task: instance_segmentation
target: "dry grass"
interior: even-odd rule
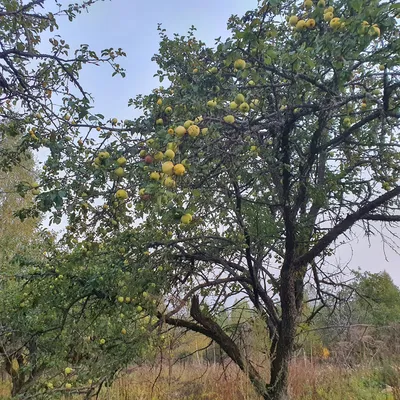
[[[204,363],[171,364],[146,366],[131,368],[122,375],[108,388],[103,388],[99,400],[226,400],[260,400],[253,390],[249,382],[234,365],[224,366],[218,364],[208,365]],[[293,400],[400,400],[400,393],[397,386],[390,390],[385,390],[385,379],[381,369],[366,369],[350,370],[326,363],[299,360],[291,363],[290,390]],[[4,400],[8,398],[10,385],[6,382],[0,385],[0,399]],[[81,397],[68,396],[68,400],[77,400]]]
[[[0,383],[0,399],[8,399],[11,391],[11,384],[9,381],[5,380],[1,380]]]
[[[192,364],[168,366],[142,367],[136,369],[118,379],[111,388],[102,390],[101,400],[171,400],[175,399],[184,400],[193,400],[197,399],[208,400],[258,400],[250,384],[236,368],[232,366],[225,368],[219,365],[207,365],[203,363]]]
[[[114,383],[111,388],[106,389],[102,392],[101,400],[198,400],[260,400],[253,390],[249,382],[235,366],[231,365],[225,368],[220,365],[190,364],[185,366],[175,365],[170,371],[167,365],[163,368],[141,367],[123,376]],[[394,393],[383,391],[384,384],[376,382],[372,370],[362,370],[352,371],[325,363],[315,363],[307,361],[297,361],[292,363],[290,381],[290,391],[294,400],[400,400]]]

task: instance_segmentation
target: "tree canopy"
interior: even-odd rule
[[[54,255],[56,237],[38,224],[44,215],[40,211],[54,205],[58,208],[60,199],[56,196],[47,198],[43,205],[30,212],[24,212],[30,207],[33,198],[41,193],[41,183],[34,164],[34,158],[40,149],[46,157],[45,147],[53,154],[67,154],[71,139],[70,134],[78,133],[78,125],[100,129],[102,115],[90,115],[91,97],[79,84],[79,73],[85,65],[109,64],[114,74],[125,74],[116,62],[117,58],[124,55],[121,49],[105,49],[98,55],[85,44],[75,51],[56,33],[58,18],[73,19],[96,2],[91,0],[64,6],[57,1],[52,4],[43,0],[23,1],[2,1],[0,8],[0,214],[2,224],[0,230],[0,351],[1,361],[12,380],[12,395],[26,397],[34,394],[42,398],[59,398],[66,391],[91,395],[112,378],[117,370],[136,358],[144,350],[138,337],[145,334],[143,318],[140,329],[134,321],[139,312],[130,306],[114,308],[114,300],[104,299],[93,304],[77,281],[74,285],[62,275],[73,270],[74,258],[70,259],[60,271]],[[19,213],[21,219],[32,218],[22,222],[12,217],[14,213]],[[47,46],[42,37],[53,32]]]
[[[77,124],[96,127],[95,123],[88,125],[89,120],[98,120],[102,115],[95,116],[90,114],[92,97],[83,88],[79,82],[79,74],[84,66],[106,64],[110,65],[114,74],[126,74],[117,62],[117,58],[125,55],[121,49],[103,49],[99,55],[86,44],[82,44],[79,49],[72,49],[56,32],[58,28],[57,18],[67,18],[71,21],[80,13],[89,9],[98,0],[90,0],[65,6],[56,0],[52,5],[44,0],[33,0],[28,2],[15,0],[4,0],[0,7],[0,26],[1,38],[0,61],[0,116],[2,137],[22,134],[22,138],[15,147],[1,145],[0,151],[0,166],[5,172],[20,162],[26,149],[38,150],[44,146],[61,153],[70,139],[67,132],[77,132]],[[19,186],[19,191],[24,194],[30,187]],[[45,34],[50,36],[48,43],[41,43]]]
[[[398,323],[400,320],[400,291],[387,272],[373,274],[369,273],[358,274],[355,286],[358,296],[355,296],[352,306],[354,316],[360,323],[367,323],[379,326],[386,325],[393,323]]]

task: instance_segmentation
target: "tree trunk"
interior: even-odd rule
[[[289,380],[288,382],[289,374],[289,367],[292,351],[293,343],[290,345],[287,340],[278,340],[275,357],[272,361],[271,366],[271,374],[270,383],[268,386],[267,392],[264,397],[265,400],[289,400],[288,388]]]
[[[267,392],[264,397],[265,400],[289,400],[290,398],[288,391],[289,385],[289,368],[293,350],[296,331],[297,311],[296,304],[295,281],[293,272],[289,270],[282,273],[282,280],[280,296],[281,298],[282,316],[280,325],[278,331],[278,335],[272,343],[271,354],[271,365],[270,382],[268,386]]]

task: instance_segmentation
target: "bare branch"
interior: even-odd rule
[[[343,233],[354,225],[354,223],[361,219],[380,206],[400,194],[400,186],[398,186],[390,191],[389,191],[372,201],[361,207],[355,212],[349,215],[334,227],[325,235],[307,252],[295,260],[294,263],[297,269],[309,263],[313,260]]]

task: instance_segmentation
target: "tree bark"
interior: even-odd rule
[[[294,274],[292,268],[282,272],[281,289],[281,296],[282,318],[278,330],[278,334],[272,344],[270,382],[267,389],[267,392],[264,397],[265,400],[290,400],[289,391],[289,368],[293,350],[296,331],[297,312],[296,303],[296,295],[295,288],[296,284]]]
[[[289,400],[290,398],[288,391],[289,383],[289,367],[293,346],[293,340],[284,336],[279,339],[277,343],[275,357],[272,361],[271,366],[271,374],[270,383],[268,386],[267,391],[264,397],[265,400]]]

